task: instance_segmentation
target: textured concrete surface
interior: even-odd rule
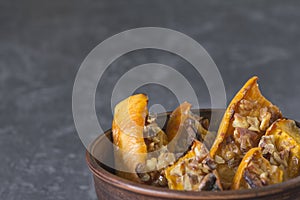
[[[146,26],[166,27],[180,31],[192,37],[205,47],[216,63],[224,79],[228,99],[232,98],[234,94],[251,75],[259,75],[263,94],[280,107],[286,116],[300,120],[299,94],[300,88],[299,82],[300,34],[300,1],[261,0],[227,1],[192,1],[162,0],[102,1],[97,0],[77,1],[59,0],[55,1],[37,0],[16,1],[12,0],[1,0],[0,5],[0,159],[0,199],[15,200],[34,199],[95,199],[91,177],[85,162],[84,148],[76,133],[73,121],[71,107],[71,98],[73,83],[78,69],[85,56],[100,42],[112,35],[131,28]],[[111,113],[108,100],[104,98],[110,94],[114,84],[122,74],[135,65],[151,62],[164,63],[177,69],[190,78],[204,105],[208,104],[207,90],[201,77],[193,72],[185,61],[169,53],[153,50],[134,52],[122,57],[113,63],[100,83],[96,106],[100,123],[105,129],[110,127]],[[162,95],[171,95],[164,88],[154,86],[145,88],[151,98],[159,101]],[[167,104],[171,108],[177,104],[171,99]]]

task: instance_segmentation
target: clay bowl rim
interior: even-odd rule
[[[90,154],[88,150],[86,150],[86,160],[89,168],[93,174],[95,176],[108,184],[112,185],[115,187],[143,195],[149,196],[166,198],[185,199],[228,199],[229,197],[232,199],[238,199],[258,197],[262,197],[280,193],[284,191],[295,189],[300,187],[300,176],[284,182],[282,183],[266,186],[261,188],[240,190],[213,191],[203,191],[199,192],[195,191],[179,191],[173,190],[166,188],[161,188],[157,187],[134,182],[120,177],[108,171],[99,165],[99,161]],[[108,137],[112,134],[111,129],[109,129],[99,136],[90,144],[88,149],[91,151],[104,137]],[[200,112],[209,112],[220,109],[200,109]],[[171,114],[170,112],[166,112],[159,115]]]

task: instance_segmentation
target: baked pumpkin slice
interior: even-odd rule
[[[170,167],[166,168],[165,173],[169,188],[175,190],[195,191],[210,190],[208,191],[217,190],[222,190],[222,187],[219,178],[215,169],[216,165],[213,160],[208,157],[208,151],[206,147],[200,141],[194,140],[190,150],[174,164]]]
[[[240,164],[234,177],[233,182],[231,188],[235,190],[240,189],[248,189],[257,188],[273,184],[280,183],[283,181],[283,171],[275,165],[271,165],[269,161],[263,157],[262,153],[261,148],[257,147],[249,150],[244,157]]]
[[[194,139],[197,139],[203,142],[203,138],[208,134],[208,130],[209,123],[208,119],[198,116],[192,113],[191,108],[192,104],[185,102],[180,105],[171,113],[166,129],[166,133],[169,141],[168,148],[170,151],[176,153],[177,156],[182,156],[190,147]]]
[[[296,125],[295,121],[288,119],[279,119],[270,126],[267,130],[265,136],[263,136],[259,144],[262,149],[263,155],[269,160],[271,164],[278,166],[283,170],[284,174],[284,181],[295,177],[300,174],[300,130]]]
[[[112,130],[113,134],[114,150],[116,171],[117,175],[133,181],[161,187],[167,187],[167,182],[164,176],[164,169],[175,162],[175,155],[169,152],[166,146],[169,143],[166,135],[161,128],[157,125],[155,117],[148,114],[147,104],[148,100],[147,96],[143,94],[138,94],[129,97],[118,104],[115,108]]]
[[[264,97],[259,90],[257,82],[258,78],[254,77],[247,81],[247,82],[232,100],[227,109],[220,124],[216,138],[210,151],[210,155],[218,164],[217,170],[219,173],[224,189],[229,189],[238,166],[244,155],[252,148],[257,146],[260,139],[270,125],[277,119],[282,117],[280,110]]]
[[[119,103],[115,106],[113,123],[112,124],[112,133],[113,137],[114,149],[115,166],[117,170],[117,175],[130,180],[141,182],[135,170],[138,164],[146,162],[147,154],[147,147],[143,136],[143,132],[145,124],[146,117],[148,113],[147,105],[148,101],[148,97],[143,94],[138,94],[129,97]]]

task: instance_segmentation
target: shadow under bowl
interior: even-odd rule
[[[114,165],[114,159],[112,139],[112,134],[111,130],[109,130],[102,134],[91,143],[87,152],[86,153],[86,159],[89,167],[93,175],[96,192],[99,200],[107,199],[112,200],[149,200],[178,199],[207,200],[235,200],[240,199],[244,200],[249,199],[270,200],[268,199],[277,200],[291,200],[300,199],[300,177],[295,178],[282,183],[268,186],[256,189],[242,190],[214,191],[203,191],[199,192],[185,191],[177,191],[166,188],[162,188],[136,183],[122,178],[115,175],[113,167]],[[209,126],[212,130],[216,130],[225,110],[215,109],[201,109],[195,111],[200,112],[200,115],[210,119],[213,113],[214,119]],[[157,118],[169,117],[170,112],[161,115]]]

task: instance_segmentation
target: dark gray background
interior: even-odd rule
[[[5,1],[1,0],[0,5],[0,164],[0,199],[32,199],[95,199],[91,177],[85,162],[85,150],[75,131],[71,108],[71,96],[74,79],[79,66],[87,54],[99,43],[112,35],[131,28],[146,26],[154,26],[171,28],[189,35],[205,47],[216,63],[222,75],[229,101],[247,79],[253,75],[258,75],[263,93],[275,104],[280,106],[285,115],[300,120],[299,94],[300,88],[298,81],[300,54],[300,1],[259,0],[229,1],[193,1],[159,0],[105,1],[89,0],[83,1],[59,0],[47,1],[43,0]],[[203,102],[209,101],[206,88],[201,77],[195,75],[186,62],[169,53],[149,50],[144,52],[135,52],[119,59],[113,64],[103,80],[97,94],[97,110],[100,122],[104,128],[109,128],[111,121],[111,113],[107,106],[107,101],[102,98],[109,96],[115,81],[132,66],[154,61],[172,66],[189,76]],[[156,100],[170,93],[164,88],[153,86],[148,93],[151,99]],[[177,103],[172,100],[167,102],[171,109]]]

